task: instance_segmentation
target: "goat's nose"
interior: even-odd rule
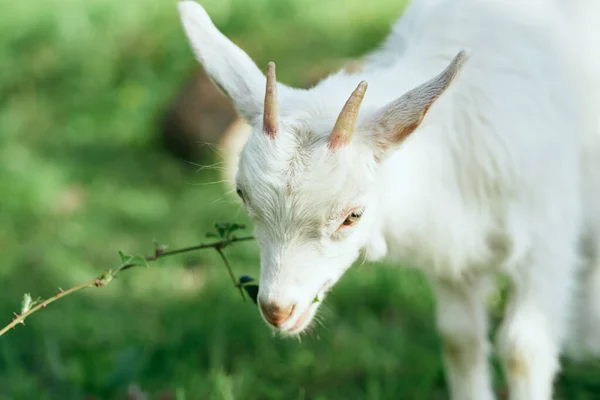
[[[291,315],[294,309],[295,305],[283,306],[274,302],[268,302],[262,301],[259,297],[259,305],[265,319],[273,326],[277,327],[284,323]]]

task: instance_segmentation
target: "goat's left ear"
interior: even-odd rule
[[[401,97],[384,107],[372,117],[364,122],[362,128],[371,134],[378,152],[382,152],[400,143],[419,126],[431,106],[445,91],[450,85],[461,69],[468,57],[464,50],[459,52],[447,67],[437,76],[406,93]]]

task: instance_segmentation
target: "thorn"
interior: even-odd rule
[[[153,240],[154,245],[155,249],[155,252],[153,257],[152,260],[155,261],[160,257],[163,255],[165,248],[162,244],[161,246],[157,240]]]
[[[46,308],[47,304],[48,303],[43,303],[42,306],[44,308]]]
[[[63,289],[59,287],[60,294],[61,293],[65,292],[64,291]]]

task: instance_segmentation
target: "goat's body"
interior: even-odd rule
[[[390,88],[388,75],[396,75],[396,81],[402,81],[400,91],[409,89],[448,61],[457,48],[468,46],[474,55],[464,69],[460,80],[433,107],[437,112],[423,122],[418,135],[411,135],[400,148],[387,159],[381,171],[382,226],[392,251],[426,268],[432,273],[456,280],[471,270],[491,269],[511,272],[537,245],[550,251],[565,246],[572,249],[581,230],[580,219],[581,201],[579,155],[583,130],[580,96],[570,55],[560,46],[560,26],[556,19],[540,17],[540,11],[522,4],[517,13],[511,2],[451,0],[446,2],[438,1],[410,32],[396,61],[383,73],[376,69],[377,79],[370,78],[372,101],[388,102],[397,90]],[[530,22],[537,12],[538,23]],[[378,89],[390,94],[379,96]]]
[[[566,26],[567,20],[542,1],[516,2],[506,1],[436,0],[414,4],[396,26],[383,47],[367,58],[366,69],[360,77],[370,82],[370,96],[365,102],[389,103],[397,93],[408,90],[445,65],[460,48],[469,48],[474,55],[462,72],[461,79],[432,107],[431,116],[425,119],[417,134],[410,136],[379,170],[379,232],[373,232],[368,252],[375,259],[387,252],[392,260],[402,260],[421,268],[432,278],[438,299],[438,324],[446,349],[445,355],[454,399],[486,399],[491,397],[486,360],[485,316],[483,310],[489,276],[499,273],[509,276],[515,287],[500,334],[500,348],[514,399],[546,399],[550,396],[552,376],[558,370],[558,358],[572,322],[584,322],[577,337],[586,348],[600,350],[600,132],[588,106],[594,103],[584,95],[582,83],[591,83],[578,52],[569,49],[578,36]],[[582,261],[587,270],[582,299],[578,290]],[[341,83],[341,76],[324,82],[326,92],[337,93],[328,86]],[[572,310],[583,299],[581,315]],[[587,255],[580,252],[582,241],[587,244]]]
[[[574,338],[575,344],[572,355],[579,356],[582,349],[600,356],[600,52],[597,47],[600,42],[600,24],[597,19],[600,14],[600,2],[596,0],[573,0],[566,12],[573,24],[578,40],[582,64],[586,67],[583,73],[587,89],[585,93],[585,113],[590,116],[584,133],[581,160],[583,180],[582,190],[583,196],[584,226],[583,251],[585,266],[582,276],[581,287],[577,312],[578,316]]]
[[[444,110],[425,120],[418,135],[411,136],[380,170],[382,234],[373,240],[385,241],[390,254],[417,264],[432,277],[438,298],[438,325],[446,348],[445,357],[454,399],[485,399],[491,396],[487,382],[485,323],[481,304],[485,301],[487,274],[502,272],[511,278],[515,289],[500,334],[500,352],[504,359],[513,399],[545,399],[550,397],[549,381],[558,367],[557,356],[568,334],[575,334],[581,348],[600,351],[600,124],[594,113],[600,89],[596,66],[577,57],[586,54],[597,57],[594,52],[574,54],[563,45],[576,37],[537,3],[454,1],[424,4],[421,14],[409,9],[409,28],[401,20],[383,49],[368,60],[375,67],[394,68],[391,43],[399,44],[398,64],[407,59],[416,66],[436,66],[438,60],[449,60],[448,50],[467,46],[475,56],[464,69],[461,80],[434,106]],[[585,280],[578,281],[582,255]],[[577,332],[567,332],[570,322],[576,322]],[[373,243],[375,253],[386,245]],[[591,86],[582,92],[582,81]],[[587,251],[580,254],[582,241]]]
[[[582,344],[600,350],[600,122],[594,113],[600,90],[600,57],[586,50],[600,34],[592,18],[580,26],[592,0],[580,0],[576,7],[565,0],[414,0],[381,48],[367,57],[363,72],[333,74],[308,91],[279,85],[278,107],[263,115],[278,128],[267,135],[260,122],[263,76],[249,58],[216,30],[200,7],[187,2],[182,8],[187,29],[198,58],[254,128],[241,157],[236,185],[254,222],[261,249],[261,277],[259,302],[281,329],[297,334],[315,314],[314,293],[324,293],[344,272],[363,249],[370,260],[387,256],[419,266],[431,279],[437,299],[437,325],[441,335],[451,395],[456,400],[488,400],[493,398],[488,362],[486,299],[492,276],[501,273],[511,278],[512,291],[499,334],[499,348],[513,400],[550,400],[552,385],[568,335],[578,333]],[[336,131],[338,112],[359,80],[369,81],[367,96],[364,82],[355,91],[362,90],[360,112],[350,131]],[[449,85],[462,63],[459,49],[469,49],[472,55],[454,84]],[[577,288],[581,271],[587,276],[581,297]],[[579,305],[579,331],[569,332]],[[445,79],[427,80],[447,65]]]

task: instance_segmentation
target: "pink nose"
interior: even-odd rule
[[[274,302],[263,302],[259,297],[259,305],[263,315],[266,320],[273,326],[278,327],[290,318],[295,306],[293,305],[283,307],[278,304]]]

